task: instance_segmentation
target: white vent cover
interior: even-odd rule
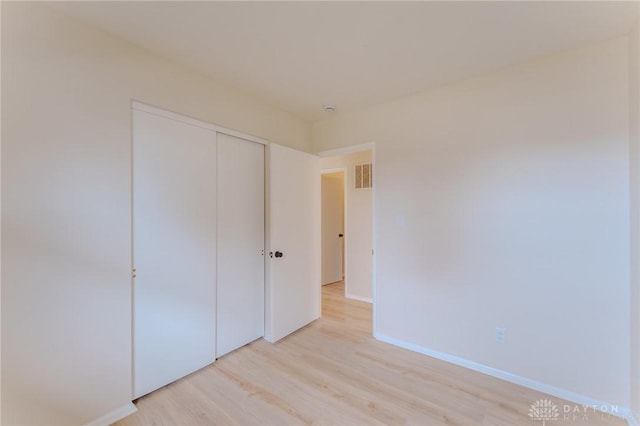
[[[359,189],[370,188],[372,187],[372,163],[367,164],[355,165],[355,189]]]

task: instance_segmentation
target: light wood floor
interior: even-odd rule
[[[533,421],[528,416],[530,405],[541,398],[549,398],[558,406],[560,415],[558,421],[547,421],[546,425],[625,425],[625,421],[592,410],[565,418],[563,405],[568,403],[573,411],[575,405],[519,386],[377,341],[371,335],[371,304],[344,299],[344,286],[340,283],[323,287],[323,317],[274,345],[261,339],[221,358],[214,364],[138,400],[138,412],[116,424],[123,426],[136,425],[292,425],[303,424],[346,425],[398,425],[403,424],[426,425],[542,425],[542,421]]]

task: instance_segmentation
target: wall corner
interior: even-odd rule
[[[630,354],[630,403],[631,419],[635,419],[635,423],[629,422],[631,424],[638,424],[637,419],[640,419],[640,11],[638,18],[629,34],[629,130],[630,176],[630,274]]]

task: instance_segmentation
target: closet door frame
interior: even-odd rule
[[[217,132],[222,133],[264,145],[269,145],[269,141],[265,139],[238,131],[213,124],[181,114],[149,105],[132,99],[131,103],[132,109],[143,111],[160,116],[207,129]]]
[[[251,142],[257,143],[265,146],[269,146],[269,141],[264,139],[231,129],[209,123],[184,115],[153,106],[136,100],[131,100],[131,120],[133,125],[134,110],[141,111],[151,114],[209,130],[217,134],[220,133],[236,137]],[[132,273],[131,277],[132,313],[132,319],[135,320],[135,300],[133,299],[135,292],[135,267],[134,214],[134,184],[132,178],[130,188],[131,200],[131,267]],[[132,130],[131,139],[131,175],[133,178],[134,173],[133,169],[134,163],[133,159],[134,143]],[[134,381],[135,373],[131,376],[132,382],[132,399],[136,398],[135,392]],[[133,348],[135,348],[134,323],[132,322],[131,327]],[[131,360],[133,369],[135,369],[135,357],[132,351]],[[214,346],[214,353],[211,358],[215,359],[218,348]],[[215,343],[217,340],[217,336],[213,335]],[[265,215],[267,214],[265,205]]]

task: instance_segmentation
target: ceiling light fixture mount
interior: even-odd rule
[[[335,105],[329,104],[325,104],[323,108],[325,112],[334,112],[336,109]]]

